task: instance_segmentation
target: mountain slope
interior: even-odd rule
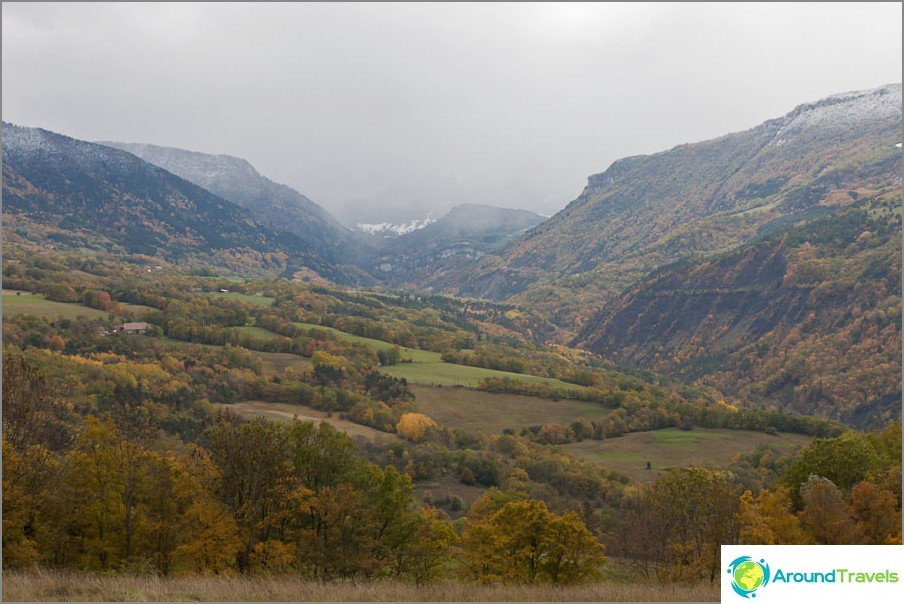
[[[355,254],[354,248],[360,245],[353,232],[342,225],[322,207],[288,186],[276,183],[263,176],[246,160],[226,155],[214,155],[154,145],[103,141],[99,143],[129,152],[250,211],[254,219],[277,230],[292,233],[311,244],[321,256],[332,262],[340,262]]]
[[[389,284],[427,290],[443,287],[444,277],[452,271],[470,266],[477,260],[515,235],[541,223],[544,217],[529,211],[503,208],[474,204],[463,204],[453,208],[445,216],[423,227],[400,236],[379,241],[380,252],[373,264],[373,269]]]
[[[179,263],[197,262],[225,267],[245,274],[292,274],[300,270],[313,271],[321,276],[343,281],[344,275],[321,257],[304,241],[289,233],[280,233],[254,223],[247,211],[171,173],[118,149],[74,139],[44,130],[3,123],[3,190],[4,212],[54,230],[60,242],[65,240],[65,233],[77,234],[80,243],[135,254],[144,254]]]
[[[591,176],[582,195],[549,220],[513,241],[501,253],[484,258],[477,267],[457,275],[447,291],[460,294],[517,300],[546,307],[561,323],[579,330],[589,311],[601,309],[605,302],[655,268],[695,254],[728,250],[793,218],[812,218],[853,202],[856,197],[872,195],[896,186],[900,176],[900,150],[894,145],[901,142],[901,84],[895,84],[868,91],[840,94],[815,103],[801,105],[784,117],[767,122],[749,130],[647,156],[621,159],[603,173]]]
[[[848,209],[801,226],[794,226],[734,251],[711,258],[686,260],[659,270],[621,296],[587,324],[577,343],[615,361],[692,379],[699,379],[752,405],[824,416],[867,427],[879,426],[901,414],[901,192],[881,199],[858,202]]]

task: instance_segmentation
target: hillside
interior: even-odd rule
[[[44,240],[45,245],[116,251],[151,256],[172,263],[212,265],[242,274],[283,275],[301,274],[345,281],[344,274],[322,258],[312,245],[292,234],[278,232],[254,222],[246,210],[194,184],[123,151],[106,146],[81,141],[40,129],[20,127],[3,123],[3,198],[7,237],[33,242]]]
[[[861,202],[842,212],[770,236],[732,252],[711,258],[688,260],[661,269],[626,292],[588,323],[578,340],[581,345],[617,361],[704,382],[756,406],[831,417],[854,425],[877,427],[900,415],[901,385],[901,228],[900,197],[893,197],[885,201]]]
[[[697,254],[725,251],[794,220],[813,218],[852,203],[855,199],[900,189],[900,183],[901,101],[901,84],[895,84],[868,91],[842,94],[800,106],[783,117],[765,122],[749,130],[647,156],[631,157],[617,161],[605,172],[591,176],[582,194],[554,217],[512,241],[501,252],[483,258],[477,266],[450,276],[445,280],[444,291],[465,295],[516,300],[543,309],[560,324],[580,331],[583,321],[653,269]]]
[[[324,259],[335,263],[359,256],[362,243],[352,231],[342,225],[326,210],[297,191],[285,185],[274,182],[262,175],[246,160],[226,155],[214,155],[174,148],[143,144],[101,141],[101,144],[124,150],[172,173],[248,210],[255,220],[276,230],[292,233],[313,246]]]
[[[474,204],[463,204],[453,208],[445,216],[422,227],[394,238],[385,238],[377,242],[380,246],[380,254],[373,262],[370,268],[389,284],[430,291],[436,285],[442,285],[444,276],[455,270],[473,266],[476,261],[506,242],[512,237],[543,222],[544,217],[533,212]]]

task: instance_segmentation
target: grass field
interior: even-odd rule
[[[311,360],[305,357],[288,353],[282,353],[251,351],[249,352],[263,361],[265,370],[271,373],[279,375],[284,374],[287,368],[291,368],[295,373],[302,373],[308,370],[311,366]]]
[[[782,433],[774,437],[761,432],[695,428],[691,431],[682,431],[676,427],[657,431],[634,433],[601,441],[586,440],[561,446],[565,451],[577,457],[598,463],[608,469],[618,471],[641,483],[652,482],[661,473],[673,468],[691,465],[714,467],[726,467],[735,455],[754,451],[758,446],[767,445],[783,452],[807,445],[811,439],[807,436]],[[652,470],[646,470],[646,461],[651,462]]]
[[[272,305],[274,298],[270,297],[246,294],[237,292],[222,293],[216,292],[210,292],[208,295],[240,300],[257,306],[268,307]]]
[[[347,333],[330,327],[307,323],[296,322],[295,325],[304,329],[317,329],[327,331],[342,339],[365,344],[376,350],[384,350],[391,349],[396,345],[384,341],[368,338]],[[429,363],[442,362],[440,353],[405,347],[399,347],[402,359],[416,363]]]
[[[4,290],[2,297],[2,312],[4,316],[24,315],[25,314],[53,319],[74,319],[80,317],[85,317],[91,319],[106,319],[110,313],[86,307],[80,304],[64,303],[46,300],[43,294],[27,294],[15,295]]]
[[[582,417],[589,420],[599,419],[609,411],[597,403],[583,401],[565,400],[554,401],[537,397],[500,393],[492,393],[466,388],[437,388],[414,385],[410,388],[415,393],[418,410],[446,426],[471,431],[481,430],[488,434],[497,433],[508,427],[517,431],[522,427],[547,424],[555,422],[566,426],[573,421]]]
[[[168,602],[203,601],[209,602],[232,601],[310,602],[401,601],[429,602],[450,601],[511,602],[567,602],[571,601],[618,602],[668,601],[687,602],[720,601],[720,586],[642,585],[612,581],[573,586],[479,585],[464,582],[431,584],[421,586],[397,581],[347,581],[331,583],[306,580],[293,576],[256,577],[185,575],[170,577],[118,575],[39,570],[30,572],[4,571],[2,593],[4,601],[156,601]]]
[[[296,417],[303,421],[326,421],[337,429],[346,433],[351,436],[362,436],[372,441],[387,443],[398,440],[397,436],[349,421],[340,419],[336,413],[330,418],[326,413],[302,406],[280,403],[272,403],[260,401],[246,401],[241,403],[227,404],[215,404],[214,407],[218,409],[230,409],[239,416],[252,418],[264,417],[270,420],[288,423]]]
[[[468,366],[445,363],[441,361],[433,363],[401,363],[396,365],[380,368],[385,373],[407,379],[409,383],[430,386],[456,386],[477,387],[482,379],[492,377],[507,377],[511,379],[527,383],[543,383],[556,387],[578,390],[584,388],[574,384],[570,384],[555,379]]]

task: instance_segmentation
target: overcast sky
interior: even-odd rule
[[[622,4],[612,3],[446,4],[408,3],[188,4],[2,3],[2,119],[83,139],[140,142],[243,157],[269,178],[292,186],[350,223],[404,207],[414,216],[467,201],[553,213],[579,194],[590,174],[601,172],[619,157],[655,152],[749,128],[827,95],[902,81],[902,3],[746,4]]]

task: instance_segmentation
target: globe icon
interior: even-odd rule
[[[762,567],[754,561],[750,560],[740,563],[734,570],[733,576],[735,584],[745,591],[752,592],[762,585],[764,581],[764,573]]]

